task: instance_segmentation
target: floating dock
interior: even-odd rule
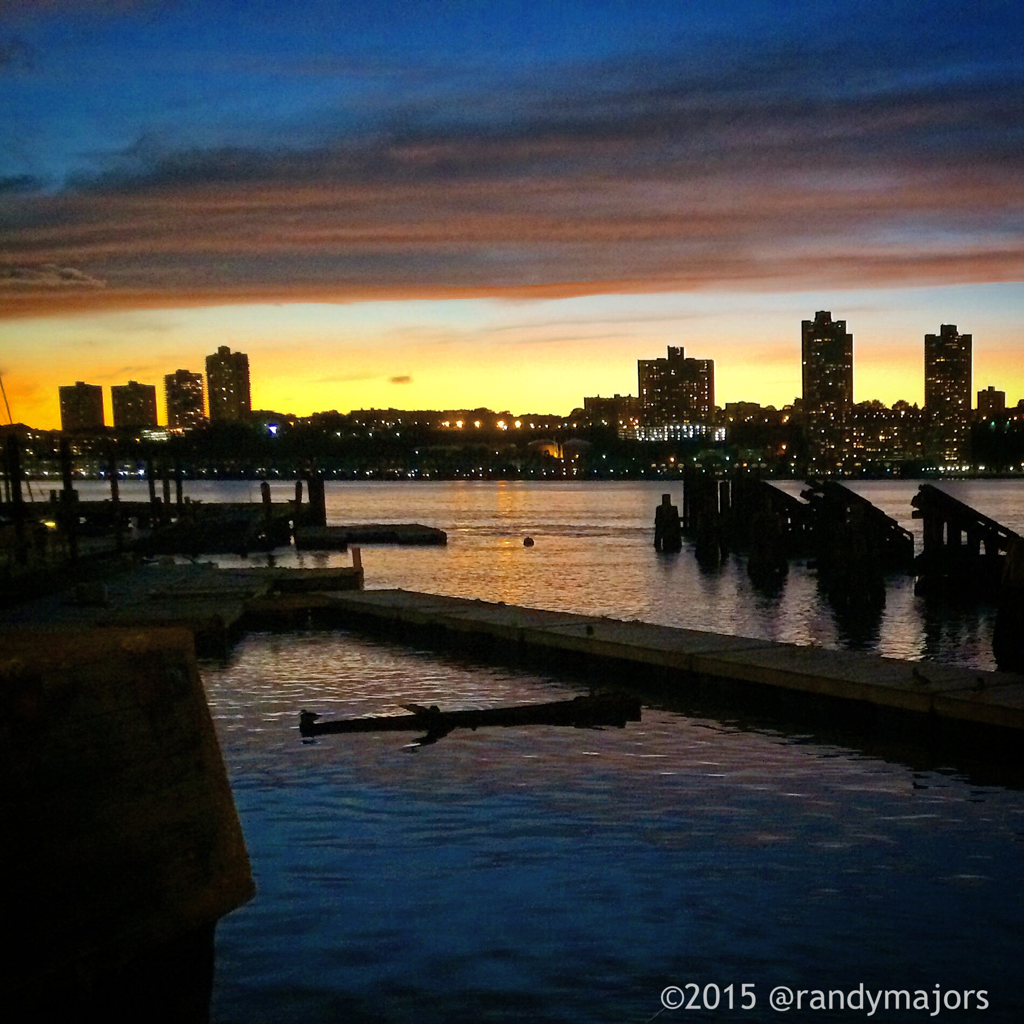
[[[823,698],[835,704],[910,713],[922,724],[937,723],[1019,734],[1024,731],[1024,676],[929,662],[904,661],[856,651],[838,651],[645,623],[550,611],[397,590],[376,590],[334,595],[332,609],[339,625],[367,627],[403,638],[411,635],[436,645],[487,647],[499,654],[538,653],[565,657],[582,666],[618,668],[642,683],[667,674],[684,685],[699,681],[713,686],[737,684],[795,698]]]
[[[447,545],[447,535],[444,530],[420,524],[349,524],[343,525],[297,527],[295,531],[295,544],[298,549],[331,550],[345,550],[349,544],[393,544],[402,546],[417,545]]]

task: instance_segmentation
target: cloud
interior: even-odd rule
[[[45,263],[34,266],[0,266],[0,289],[22,289],[31,293],[46,292],[63,289],[102,288],[105,283],[73,267],[59,266],[53,263]]]
[[[93,376],[98,380],[122,380],[143,378],[147,375],[157,375],[159,372],[158,368],[151,364],[143,365],[129,365],[123,366],[106,373],[100,374],[94,373]]]
[[[399,375],[397,376],[393,376],[389,378],[389,383],[396,385],[404,385],[412,383],[413,378],[409,375]]]
[[[37,274],[6,277],[5,313],[24,317],[62,310],[152,308],[237,302],[359,301],[368,299],[491,296],[511,299],[722,288],[760,290],[1018,280],[1024,275],[1024,194],[1019,188],[1024,152],[1024,74],[1000,53],[956,65],[954,52],[938,72],[929,52],[917,61],[880,46],[844,56],[841,40],[796,52],[782,48],[734,56],[716,53],[689,65],[667,54],[543,72],[505,89],[480,89],[440,104],[395,108],[390,118],[352,130],[323,131],[316,146],[180,147],[152,134],[73,177],[61,192],[0,198],[0,251]],[[80,267],[81,282],[55,287],[53,268]]]
[[[336,375],[318,378],[312,383],[319,384],[338,384],[370,381],[378,379],[376,374],[368,373],[357,373],[359,374],[341,375]]]

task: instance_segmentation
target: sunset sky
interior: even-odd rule
[[[799,324],[820,308],[846,319],[855,339],[855,399],[923,400],[923,335],[951,322],[974,336],[975,389],[994,383],[1015,403],[1024,393],[1024,30],[1019,2],[625,2],[322,2],[0,0],[0,367],[16,421],[58,426],[57,385],[81,379],[106,386],[132,379],[158,384],[177,367],[202,370],[204,356],[223,343],[250,353],[254,406],[304,414],[328,408],[490,406],[499,410],[567,412],[589,394],[636,393],[636,359],[662,355],[669,343],[717,363],[717,400],[784,404],[800,393]]]

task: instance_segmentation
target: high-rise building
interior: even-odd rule
[[[592,426],[600,425],[613,428],[620,437],[635,438],[639,420],[639,403],[636,397],[629,395],[624,396],[616,394],[612,397],[585,397],[583,408],[585,416]]]
[[[156,389],[154,385],[141,384],[131,380],[127,384],[111,387],[114,428],[136,428],[155,427],[157,423],[157,410]]]
[[[640,416],[639,436],[643,439],[668,439],[692,437],[706,433],[714,412],[714,360],[686,358],[682,347],[667,348],[667,357],[638,361],[638,377]]]
[[[1006,411],[1006,392],[994,389],[991,385],[985,389],[977,392],[977,415],[979,419],[1002,418]]]
[[[232,353],[228,346],[220,346],[216,353],[206,358],[207,390],[210,423],[247,421],[251,408],[250,380],[248,356],[240,352]]]
[[[104,427],[104,417],[102,391],[102,386],[89,384],[79,381],[73,385],[59,387],[59,397],[61,421],[61,429],[66,432],[99,429]]]
[[[200,426],[204,419],[204,399],[202,375],[179,368],[175,373],[165,375],[164,380],[168,428],[191,429]]]
[[[972,386],[972,336],[959,333],[956,325],[942,324],[939,334],[926,334],[924,342],[925,383],[925,410],[930,422],[926,455],[940,464],[952,465],[959,464],[967,457]]]
[[[845,320],[832,320],[831,311],[817,311],[814,320],[802,320],[801,350],[802,354],[802,402],[810,462],[812,471],[832,472],[839,468],[849,452],[847,422],[853,402],[853,335],[847,332]]]

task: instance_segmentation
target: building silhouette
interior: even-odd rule
[[[840,468],[849,451],[847,424],[853,402],[853,335],[847,332],[845,320],[832,321],[831,311],[817,311],[813,321],[802,320],[801,348],[802,362],[802,402],[811,471],[832,472]]]
[[[924,341],[925,385],[925,409],[929,419],[929,431],[926,455],[940,464],[952,465],[961,463],[967,456],[971,410],[972,376],[972,336],[959,333],[956,325],[942,324],[939,334],[926,334]]]
[[[202,375],[179,368],[175,373],[165,375],[164,380],[168,427],[179,429],[193,429],[201,425],[204,419],[204,396]]]
[[[991,386],[977,392],[977,419],[1004,418],[1006,410],[1006,393]]]
[[[667,440],[700,436],[707,433],[714,411],[714,360],[686,358],[682,347],[667,348],[667,358],[638,360],[639,438],[643,440]]]
[[[220,346],[216,353],[206,358],[207,398],[211,423],[239,422],[247,420],[251,411],[251,399],[248,355],[240,352],[232,353],[228,346]]]
[[[111,387],[113,422],[115,429],[155,427],[157,423],[156,386],[130,381],[124,385],[116,385]]]
[[[68,432],[101,429],[105,426],[103,406],[102,387],[78,381],[74,385],[58,387],[61,422],[61,430]]]

